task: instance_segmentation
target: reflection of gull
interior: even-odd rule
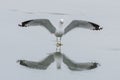
[[[50,55],[42,61],[38,62],[29,61],[25,60],[18,60],[18,61],[20,64],[21,65],[31,68],[40,69],[44,70],[47,69],[50,64],[54,62],[54,59],[56,61],[57,65],[57,69],[60,69],[61,67],[62,60],[66,65],[67,65],[69,69],[75,71],[88,70],[96,68],[98,65],[99,64],[95,62],[95,63],[90,62],[84,63],[75,63],[60,52],[56,52]]]
[[[61,38],[63,34],[65,34],[71,30],[77,27],[79,27],[89,29],[96,30],[100,30],[103,28],[100,28],[100,26],[94,23],[88,21],[78,20],[73,20],[65,29],[63,26],[64,20],[62,19],[60,19],[59,26],[56,28],[54,27],[48,19],[32,19],[34,20],[30,20],[22,22],[23,23],[18,25],[22,27],[35,26],[43,26],[51,32],[49,33],[54,33],[57,38],[57,42],[59,47],[61,44]],[[60,39],[60,42],[58,42],[58,39]]]

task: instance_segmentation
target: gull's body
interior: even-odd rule
[[[22,22],[23,23],[18,25],[22,27],[35,26],[43,26],[51,33],[52,33],[57,37],[57,46],[62,45],[61,42],[61,37],[65,34],[69,32],[71,30],[78,27],[83,28],[94,30],[101,30],[102,28],[101,29],[99,25],[92,22],[80,20],[74,20],[66,27],[63,26],[64,22],[64,20],[62,19],[60,19],[59,26],[57,28],[53,26],[51,22],[47,19],[33,19],[35,20],[30,20]],[[60,42],[58,39],[58,38],[60,38]]]

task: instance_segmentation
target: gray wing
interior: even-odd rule
[[[20,64],[20,65],[25,66],[29,68],[39,69],[43,70],[47,69],[49,65],[53,62],[54,62],[54,58],[53,55],[49,55],[49,56],[40,62],[29,61],[25,60],[18,60],[17,62],[21,63]]]
[[[65,34],[71,30],[77,27],[89,29],[96,30],[101,30],[102,28],[97,24],[92,22],[80,20],[73,20],[65,29]]]
[[[69,69],[73,71],[77,71],[88,70],[96,68],[98,65],[98,63],[94,62],[95,63],[91,62],[81,63],[76,63],[71,60],[64,55],[63,56],[63,62],[67,65]]]
[[[43,26],[47,29],[52,33],[55,33],[56,28],[54,27],[48,19],[35,19],[31,20],[25,21],[18,25],[21,27],[35,26]]]

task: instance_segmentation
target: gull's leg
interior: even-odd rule
[[[61,52],[61,45],[58,41],[56,44],[56,52]]]
[[[56,52],[58,52],[59,47],[56,47]]]
[[[61,52],[61,47],[56,47],[56,52]]]
[[[63,44],[61,42],[61,36],[59,39],[59,43],[58,44],[60,48]]]
[[[59,45],[62,46],[63,44],[61,42],[61,38],[60,36],[60,41]]]
[[[59,39],[60,38],[56,37],[56,48],[57,46],[56,50],[59,46]]]
[[[60,38],[60,45],[61,43],[61,36]]]
[[[63,44],[61,42],[61,37],[57,37],[56,41],[57,41],[56,45],[57,47],[61,47]]]
[[[59,52],[61,52],[61,47],[60,45]]]
[[[56,37],[56,43],[58,43],[58,37]]]
[[[56,44],[56,52],[61,52],[61,43],[58,41]]]
[[[61,45],[62,47],[61,40],[61,36],[60,38],[60,45],[59,43],[60,47],[59,50],[61,53]]]
[[[59,37],[57,37],[56,40],[56,47],[58,48],[60,45],[59,41]]]

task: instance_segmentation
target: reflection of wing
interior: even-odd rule
[[[61,69],[61,65],[63,58],[63,57],[61,52],[55,52],[54,54],[54,58],[56,62],[57,68],[57,69]]]
[[[73,20],[65,29],[65,34],[71,30],[77,27],[89,29],[96,30],[101,30],[103,28],[99,28],[101,27],[97,24],[91,22],[80,20]]]
[[[63,62],[67,65],[70,70],[77,71],[88,70],[93,69],[97,67],[98,63],[89,63],[91,62],[83,63],[75,63],[64,55],[63,56]]]
[[[32,19],[34,20],[30,20],[22,22],[23,23],[18,25],[22,27],[35,26],[43,26],[47,29],[52,33],[55,33],[56,29],[51,23],[48,19]]]
[[[47,69],[50,64],[54,61],[54,59],[53,55],[50,55],[42,61],[40,62],[36,62],[24,60],[18,60],[18,61],[20,64],[21,65],[31,68],[39,69],[43,69],[43,70]]]

